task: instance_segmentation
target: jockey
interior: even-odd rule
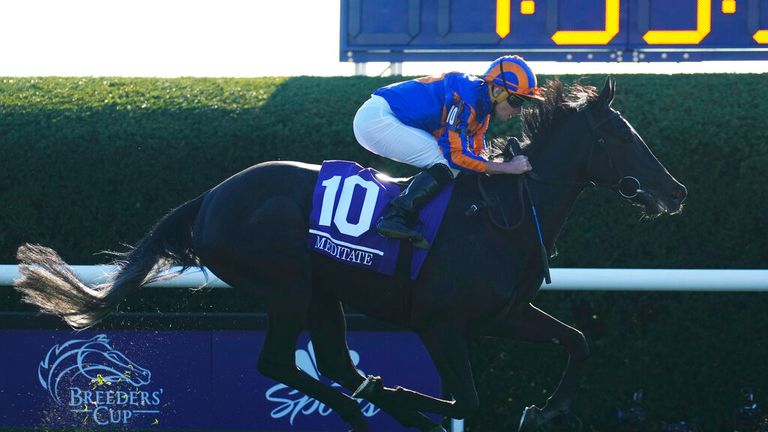
[[[492,112],[497,120],[505,121],[520,114],[523,103],[532,100],[543,100],[534,74],[523,58],[516,56],[504,56],[494,60],[482,77],[456,72],[397,83],[376,90],[357,112],[353,122],[353,128],[356,139],[366,149],[378,155],[423,169],[400,195],[393,199],[376,225],[377,231],[385,237],[412,240],[415,247],[426,248],[430,247],[420,232],[414,228],[418,221],[419,210],[461,171],[467,171],[491,174],[520,174],[530,170],[531,166],[525,156],[518,156],[507,162],[491,162],[482,156],[485,146],[485,135]]]

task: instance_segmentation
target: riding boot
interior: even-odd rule
[[[420,232],[414,228],[419,220],[419,211],[448,183],[453,179],[453,174],[448,166],[438,163],[416,175],[406,189],[389,203],[382,217],[377,221],[376,226],[378,233],[385,237],[397,239],[410,239],[416,248],[428,249],[429,244]]]

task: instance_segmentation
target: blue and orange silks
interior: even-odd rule
[[[476,76],[455,72],[451,72],[440,76],[428,77],[397,83],[376,90],[374,94],[383,97],[388,103],[394,114],[403,124],[424,130],[432,134],[441,148],[446,159],[453,168],[479,172],[486,172],[487,161],[482,155],[485,145],[485,134],[489,124],[492,107],[487,83]]]

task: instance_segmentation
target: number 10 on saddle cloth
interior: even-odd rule
[[[388,275],[394,274],[401,241],[380,236],[373,227],[376,221],[382,214],[388,202],[400,193],[400,186],[371,168],[364,168],[354,162],[333,160],[324,162],[319,173],[313,196],[313,206],[309,222],[308,248],[345,264],[369,269]],[[427,204],[420,214],[420,228],[430,245],[435,237],[453,189],[452,184],[442,190],[438,196]],[[411,264],[411,278],[415,280],[429,251],[414,248]]]

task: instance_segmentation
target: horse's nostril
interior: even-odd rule
[[[681,201],[685,199],[687,195],[687,190],[684,185],[683,187],[682,184],[680,187],[676,187],[672,190],[671,194],[674,199]]]

